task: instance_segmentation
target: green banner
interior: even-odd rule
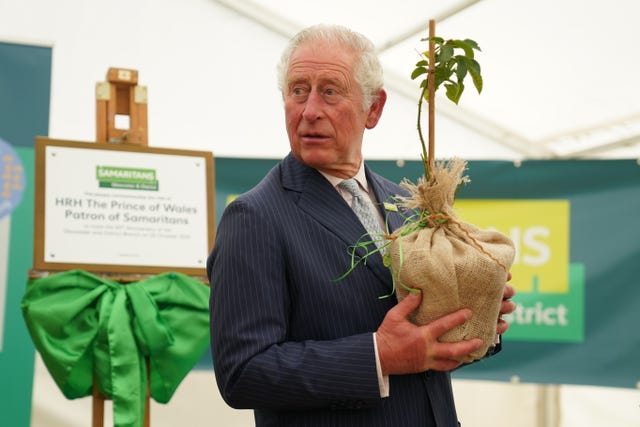
[[[640,339],[635,329],[640,323],[640,263],[640,229],[636,222],[640,212],[640,167],[635,160],[551,160],[547,161],[525,161],[520,164],[502,161],[470,161],[467,173],[472,181],[461,189],[455,207],[460,219],[484,227],[496,228],[511,237],[517,248],[511,283],[518,291],[514,301],[519,306],[510,318],[511,328],[503,338],[503,351],[498,355],[453,372],[456,378],[543,383],[561,383],[635,388],[640,378]],[[216,158],[216,209],[218,220],[228,202],[257,183],[278,160]],[[369,165],[376,171],[398,183],[404,178],[414,181],[424,172],[419,161],[408,162],[370,161]],[[211,367],[210,360],[202,362],[201,366]]]
[[[516,246],[516,257],[511,269],[518,291],[517,308],[513,315],[505,316],[511,325],[509,339],[524,341],[580,342],[584,340],[584,265],[570,263],[570,201],[565,199],[498,199],[462,199],[457,201],[455,206],[458,213],[465,221],[486,229],[497,229],[510,237]]]
[[[28,427],[30,424],[34,361],[35,352],[20,311],[20,303],[25,291],[29,270],[32,266],[34,175],[33,143],[36,135],[47,135],[48,127],[51,66],[51,48],[6,43],[0,43],[0,165],[2,169],[0,199],[0,267],[0,284],[0,377],[4,386],[0,388],[0,426]]]

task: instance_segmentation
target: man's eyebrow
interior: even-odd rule
[[[320,76],[316,79],[317,81],[317,86],[325,86],[329,85],[334,86],[337,88],[345,88],[349,85],[343,81],[335,76],[326,75],[328,76]],[[309,77],[304,75],[297,76],[293,75],[290,75],[287,80],[286,85],[287,89],[297,85],[311,85]]]
[[[307,82],[310,80],[306,77],[301,75],[299,76],[293,75],[289,75],[287,78],[287,83],[289,84],[293,84],[303,82]]]

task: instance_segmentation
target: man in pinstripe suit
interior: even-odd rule
[[[364,131],[376,126],[386,101],[381,68],[371,43],[362,36],[339,26],[314,26],[296,35],[283,55],[279,69],[287,129],[291,151],[255,188],[237,198],[224,212],[207,266],[211,285],[211,344],[216,377],[223,399],[234,408],[254,408],[256,426],[345,426],[354,427],[397,426],[450,427],[458,425],[448,371],[460,365],[452,359],[475,351],[482,344],[477,340],[439,344],[438,337],[472,315],[465,308],[419,328],[406,319],[422,300],[419,294],[397,302],[396,297],[378,298],[392,291],[391,275],[377,253],[342,280],[336,281],[350,266],[349,249],[366,231],[348,204],[349,196],[336,186],[344,179],[355,177],[361,188],[377,206],[404,190],[370,170],[363,160],[361,150]],[[399,215],[376,208],[381,223],[387,223],[392,230],[402,225]],[[506,285],[502,313],[512,312],[513,289]],[[509,325],[497,318],[497,333],[503,333]]]

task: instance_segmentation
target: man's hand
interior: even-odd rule
[[[509,327],[509,323],[502,319],[502,315],[512,313],[516,308],[516,304],[511,300],[515,295],[515,290],[512,286],[507,284],[505,287],[504,293],[499,315],[497,329],[497,334],[504,334]],[[508,273],[507,281],[511,280],[511,273]]]
[[[411,293],[388,312],[376,333],[377,346],[383,375],[416,373],[428,370],[452,370],[461,364],[454,359],[471,353],[482,347],[482,340],[476,339],[454,343],[438,343],[438,338],[446,332],[470,319],[473,313],[468,309],[462,309],[444,316],[427,325],[417,326],[408,320],[409,314],[416,310],[422,298],[422,294],[416,293]]]

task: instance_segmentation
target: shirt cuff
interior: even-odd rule
[[[381,367],[377,345],[376,334],[374,331],[373,335],[373,339],[375,358],[376,366],[380,395],[381,399],[389,396],[389,376],[385,375],[383,377]]]

